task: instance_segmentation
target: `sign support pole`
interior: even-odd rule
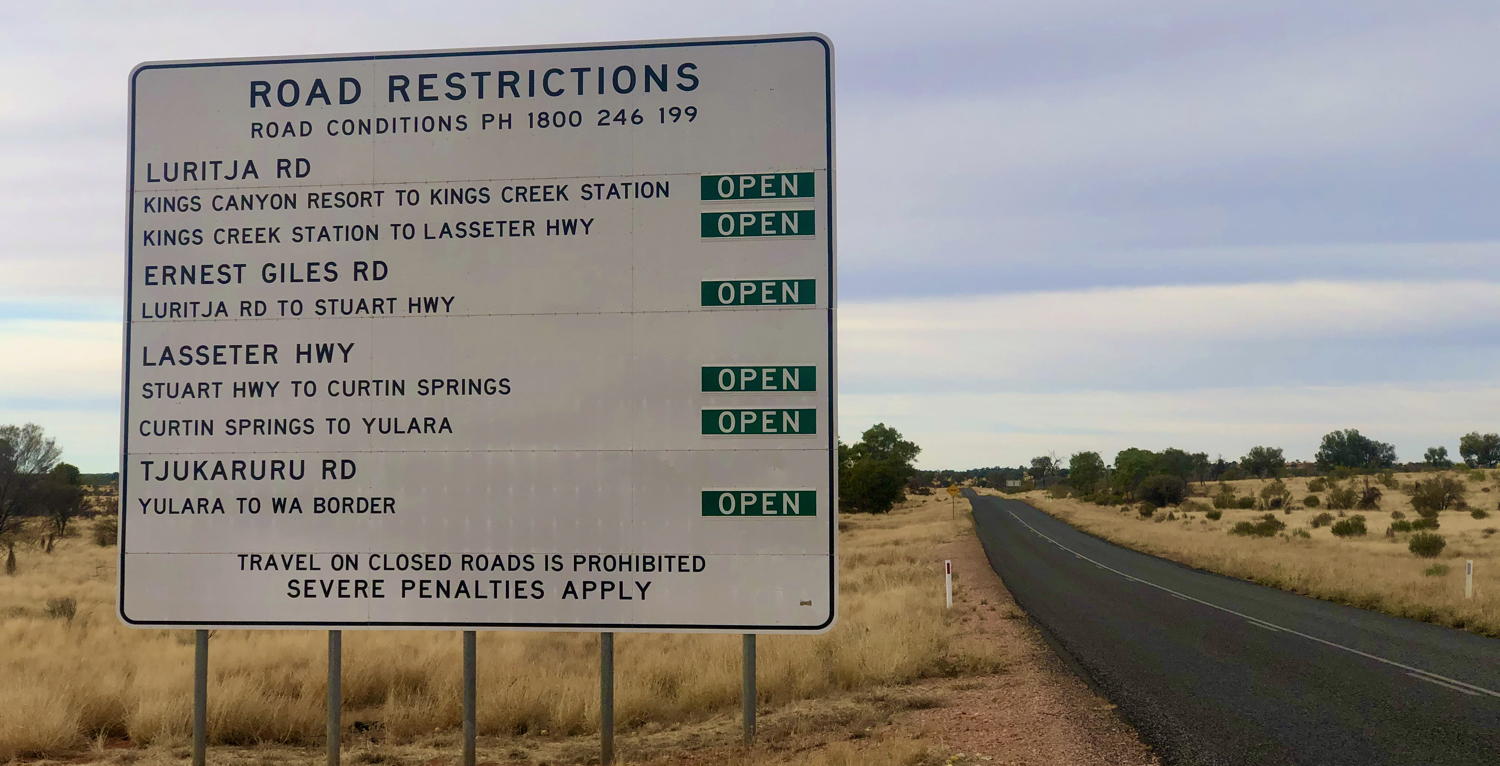
[[[195,630],[195,641],[192,760],[193,766],[206,766],[207,689],[208,671],[208,630]]]
[[[757,655],[755,634],[744,634],[742,649],[742,720],[744,744],[748,747],[754,744],[756,730],[757,680],[756,663]]]
[[[614,761],[614,633],[604,631],[600,636],[600,717],[601,763],[606,766]]]
[[[476,631],[463,631],[463,745],[462,762],[463,766],[475,766],[476,758],[476,688],[477,664]]]
[[[338,766],[340,762],[341,734],[342,730],[341,719],[342,696],[341,683],[341,630],[329,630],[328,635],[327,689],[327,700],[326,761],[328,766]]]

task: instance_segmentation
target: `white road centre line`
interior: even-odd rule
[[[1157,589],[1185,600],[1191,601],[1274,629],[1403,670],[1409,674],[1434,683],[1442,683],[1460,691],[1465,691],[1476,696],[1481,694],[1500,699],[1500,692],[1424,670],[1267,621],[1185,594],[1147,580],[1132,576],[1094,560],[1062,544],[1034,527],[1022,519],[1013,511],[1006,510],[1009,515],[1032,532],[1074,555],[1122,577]]]

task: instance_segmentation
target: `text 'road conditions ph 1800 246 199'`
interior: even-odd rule
[[[833,100],[831,49],[821,36],[806,35],[551,47],[150,63],[130,75],[130,141],[119,613],[128,624],[157,627],[487,627],[794,632],[826,631],[835,616]]]

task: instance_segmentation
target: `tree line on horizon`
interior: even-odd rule
[[[1236,479],[1318,475],[1332,471],[1373,472],[1397,468],[1441,470],[1455,466],[1445,446],[1428,447],[1421,462],[1398,465],[1394,445],[1370,438],[1352,427],[1326,433],[1312,462],[1287,461],[1282,448],[1256,445],[1237,461],[1211,460],[1205,452],[1192,452],[1172,447],[1157,451],[1133,447],[1119,451],[1110,464],[1096,450],[1074,453],[1065,464],[1054,454],[1035,457],[1026,465],[1011,467],[999,466],[966,470],[925,470],[913,472],[912,483],[918,486],[938,486],[967,482],[994,488],[1043,488],[1066,482],[1074,491],[1084,495],[1105,491],[1133,500],[1143,489],[1153,497],[1167,500],[1185,493],[1188,482],[1231,481]],[[1500,464],[1500,434],[1475,432],[1463,435],[1459,441],[1459,456],[1469,468],[1493,468]]]

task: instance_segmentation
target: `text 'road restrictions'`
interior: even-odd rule
[[[835,618],[835,377],[831,46],[816,34],[659,42],[146,63],[130,74],[119,614],[128,624],[154,628],[522,628],[576,630],[803,632],[826,630]]]

